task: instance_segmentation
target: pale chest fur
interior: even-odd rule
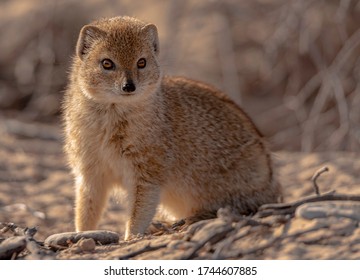
[[[77,133],[71,137],[73,150],[77,158],[75,168],[80,174],[89,173],[106,178],[108,184],[121,186],[127,189],[132,186],[138,171],[134,169],[143,162],[147,161],[146,157],[150,157],[143,152],[148,149],[149,143],[149,134],[154,126],[150,124],[151,116],[145,112],[138,114],[131,114],[131,117],[123,112],[119,112],[116,108],[109,108],[105,110],[99,110],[86,114],[89,117],[80,116],[75,119],[82,124],[76,123],[70,124],[70,135]],[[157,132],[153,131],[153,134]]]

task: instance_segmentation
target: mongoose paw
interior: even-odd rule
[[[146,234],[142,234],[138,233],[139,234],[125,234],[124,241],[131,241],[138,240],[142,239],[145,235]]]

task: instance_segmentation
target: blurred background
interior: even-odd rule
[[[169,1],[161,0],[135,1],[127,0],[88,0],[84,1],[66,0],[0,0],[0,118],[15,119],[27,122],[51,124],[47,127],[59,125],[61,99],[67,82],[67,75],[80,27],[96,18],[120,15],[134,16],[159,26],[161,61],[165,74],[182,75],[207,82],[223,90],[251,116],[260,129],[270,140],[274,150],[313,151],[342,150],[360,152],[360,1],[348,0],[254,0],[250,1],[228,0],[214,1],[176,0]]]

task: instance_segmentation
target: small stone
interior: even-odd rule
[[[50,236],[45,240],[45,244],[50,245],[69,246],[69,242],[72,243],[77,243],[81,239],[88,239],[90,238],[94,240],[94,242],[103,245],[118,243],[119,239],[119,234],[110,231],[96,230],[91,231],[75,232],[68,232],[56,234]]]
[[[78,243],[77,244],[79,248],[83,251],[93,251],[95,249],[96,245],[95,240],[91,238],[86,238],[88,239],[80,239]]]
[[[304,204],[298,207],[295,213],[295,216],[301,218],[311,220],[311,219],[333,217],[339,217],[347,218],[355,220],[360,221],[360,202],[352,201],[322,201],[318,202],[313,202]]]

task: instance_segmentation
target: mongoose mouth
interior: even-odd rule
[[[125,92],[123,92],[119,95],[122,96],[132,96],[136,94],[132,92],[131,93]]]

